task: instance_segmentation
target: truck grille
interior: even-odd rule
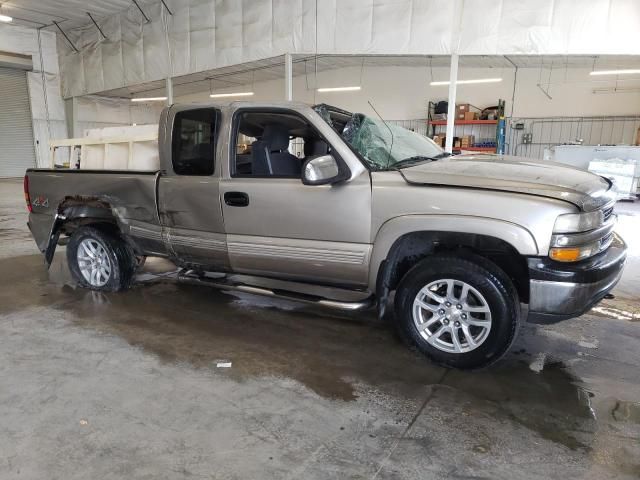
[[[613,206],[603,210],[604,217],[604,221],[605,223],[610,219],[613,214],[614,207]]]

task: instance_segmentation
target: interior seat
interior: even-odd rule
[[[324,141],[320,139],[316,138],[311,138],[309,139],[305,139],[304,146],[304,154],[306,159],[313,157],[321,156],[329,154],[329,149],[328,144]]]
[[[295,176],[300,176],[301,172],[301,160],[287,151],[289,144],[289,134],[288,130],[285,126],[277,124],[268,124],[264,129],[261,139],[256,141],[252,145],[252,175]]]

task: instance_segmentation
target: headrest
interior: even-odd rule
[[[305,139],[304,146],[304,153],[305,157],[326,155],[328,152],[328,146],[326,142],[320,139]]]
[[[267,143],[269,150],[273,151],[276,150],[284,150],[288,148],[289,144],[289,133],[287,127],[279,124],[267,124],[264,129],[261,140]]]

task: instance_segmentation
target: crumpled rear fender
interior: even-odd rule
[[[110,223],[117,223],[117,219],[115,214],[111,209],[104,206],[88,205],[77,205],[61,206],[58,213],[55,214],[47,240],[46,244],[43,249],[46,267],[50,267],[61,232],[62,233],[64,225],[68,222],[82,220],[86,220]]]

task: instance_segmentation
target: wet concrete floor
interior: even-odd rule
[[[380,323],[369,313],[346,315],[292,303],[177,283],[172,275],[173,265],[161,260],[149,260],[132,291],[118,294],[101,294],[77,288],[69,278],[61,248],[49,272],[24,238],[24,214],[2,195],[16,186],[0,183],[0,261],[0,479],[84,478],[316,479],[401,479],[640,478],[640,303],[636,281],[640,267],[631,262],[617,296],[581,318],[546,327],[526,325],[512,353],[491,369],[469,373],[438,368],[405,348],[387,323]],[[623,204],[637,224],[640,207]],[[3,217],[16,231],[3,230]]]

